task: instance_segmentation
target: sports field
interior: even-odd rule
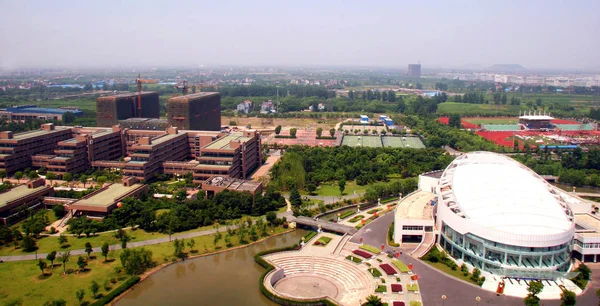
[[[345,135],[342,142],[342,145],[346,145],[352,147],[382,147],[383,145],[379,136],[363,136]]]
[[[364,125],[343,125],[343,130],[347,130],[350,132],[357,130],[361,132],[363,132],[366,128],[370,134],[372,130],[375,129],[380,133],[381,131],[385,131],[386,130],[385,126]]]
[[[417,137],[397,137],[385,136],[383,137],[382,138],[383,146],[386,147],[392,147],[413,148],[425,148],[425,146],[421,140]]]

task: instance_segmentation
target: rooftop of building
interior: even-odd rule
[[[485,227],[505,232],[518,234],[527,233],[534,235],[541,235],[558,234],[570,230],[572,222],[566,212],[568,206],[559,194],[542,178],[530,169],[507,156],[489,152],[471,152],[456,158],[446,169],[440,180],[441,193],[440,200],[457,209],[457,214]]]
[[[57,126],[56,125],[54,130],[46,130],[38,129],[40,130],[35,130],[13,134],[13,138],[11,139],[18,140],[23,140],[42,136],[47,135],[54,133],[58,131],[63,131],[68,129],[70,129],[66,127]]]
[[[103,207],[107,207],[113,205],[115,201],[126,195],[126,194],[139,188],[144,186],[141,184],[134,184],[130,186],[126,186],[122,184],[116,183],[109,186],[104,190],[95,194],[88,198],[80,200],[72,204],[77,205],[94,206]]]
[[[36,188],[30,188],[29,189],[27,185],[20,185],[18,186],[13,188],[3,193],[0,193],[0,207],[6,206],[7,204],[8,203],[15,200],[33,193],[43,189],[47,187],[45,186],[40,186]]]
[[[83,114],[82,110],[76,109],[71,109],[49,108],[44,108],[31,106],[29,107],[12,107],[6,108],[7,113],[8,112],[15,113],[24,113],[47,114],[64,114],[68,112],[70,112],[77,115]]]
[[[154,138],[152,138],[150,144],[148,145],[139,144],[139,142],[134,145],[137,146],[148,146],[153,147],[172,140],[185,134],[177,133],[179,134],[164,134]]]
[[[192,100],[199,99],[207,97],[220,95],[220,93],[216,92],[198,92],[200,93],[189,94],[187,95],[174,97],[169,99],[169,101],[180,101],[182,102]]]
[[[402,219],[407,220],[433,220],[432,212],[433,208],[432,202],[436,200],[436,195],[432,193],[424,191],[418,191],[409,195],[401,200],[396,209],[396,215]]]
[[[126,93],[122,93],[111,95],[103,96],[99,98],[116,98],[114,99],[122,98],[138,97],[138,92],[130,92]],[[144,95],[154,94],[158,95],[159,93],[155,91],[142,91],[141,94]]]
[[[576,225],[577,223],[576,232],[585,237],[600,237],[600,221],[597,217],[587,213],[581,213],[579,214],[574,214]]]
[[[247,191],[252,192],[258,189],[261,185],[261,183],[257,181],[252,181],[233,178],[226,176],[212,176],[203,183],[207,185],[222,187],[229,190],[240,191]]]
[[[228,150],[232,150],[236,149],[230,146],[231,141],[238,141],[242,143],[247,141],[251,139],[251,137],[245,136],[241,133],[231,133],[231,134],[216,140],[212,142],[204,147],[206,149],[213,149]]]
[[[543,120],[552,120],[556,119],[552,117],[547,115],[522,115],[524,116],[520,116],[519,119],[526,120],[531,120],[533,121],[538,120],[542,121]]]

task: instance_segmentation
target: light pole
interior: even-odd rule
[[[476,296],[475,299],[477,303],[477,306],[478,306],[480,301],[481,301],[481,298],[478,296]]]
[[[446,295],[442,295],[441,297],[442,301],[442,305],[444,306],[445,305],[445,301],[447,298],[447,296]]]

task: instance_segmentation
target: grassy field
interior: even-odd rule
[[[462,103],[451,102],[446,102],[438,105],[437,114],[446,114],[477,115],[481,115],[485,113],[496,114],[518,115],[521,108],[520,106],[508,105],[479,104]]]
[[[55,262],[55,267],[46,269],[46,276],[42,277],[36,261],[4,262],[0,271],[0,304],[4,305],[12,301],[21,301],[23,305],[41,305],[46,301],[53,299],[64,299],[68,305],[78,305],[75,294],[78,289],[85,289],[84,301],[93,302],[89,288],[93,279],[101,286],[99,293],[105,295],[108,291],[103,288],[103,284],[113,278],[119,281],[115,284],[111,284],[113,289],[122,283],[129,276],[116,274],[114,268],[121,266],[119,258],[121,251],[110,251],[109,259],[117,259],[110,262],[103,262],[103,258],[99,257],[88,261],[88,267],[89,271],[81,273],[75,272],[66,276],[62,275],[63,268]],[[174,247],[172,242],[143,247],[153,252],[153,259],[159,264],[170,262],[173,258]],[[194,237],[196,244],[194,248],[200,254],[214,252],[213,235]],[[77,271],[77,256],[72,256],[66,267]],[[224,240],[220,240],[216,246],[217,250],[226,248]],[[239,245],[239,238],[235,236],[231,238],[232,247]],[[270,234],[280,233],[285,230],[281,228],[269,229]],[[187,245],[184,251],[189,252]]]
[[[37,240],[38,249],[37,253],[45,253],[53,251],[57,251],[58,252],[67,250],[84,249],[86,242],[90,242],[93,247],[99,247],[105,242],[109,242],[109,245],[120,244],[120,241],[115,237],[113,232],[97,234],[96,236],[86,237],[83,235],[78,238],[66,233],[68,240],[68,247],[64,248],[60,248],[57,236],[49,236],[43,237]],[[148,232],[140,229],[134,230],[128,229],[126,232],[132,238],[130,242],[149,240],[169,236],[165,234]],[[19,248],[15,248],[14,245],[0,247],[0,255],[3,256],[18,255],[31,254],[34,252],[24,252]],[[207,226],[179,233],[178,234],[193,232],[212,229],[212,226]]]
[[[459,267],[457,270],[453,270],[449,267],[443,263],[439,262],[434,263],[426,260],[423,260],[423,262],[445,273],[478,286],[480,286],[470,278],[471,275],[464,276],[462,272],[461,272]]]
[[[518,118],[516,117],[498,117],[486,118],[478,117],[475,117],[471,118],[463,118],[463,120],[477,125],[488,124],[517,124],[518,122]]]
[[[24,100],[23,101],[11,102],[11,105],[17,105],[34,104],[39,107],[56,108],[69,106],[72,107],[76,107],[80,109],[85,110],[96,111],[96,98],[85,98],[83,99],[69,99],[49,100],[35,101],[35,102]]]
[[[316,195],[321,196],[340,196],[341,194],[337,182],[331,182],[329,183],[325,183],[320,186],[315,192]],[[350,181],[346,183],[344,195],[348,195],[356,193],[361,194],[365,192],[368,187],[367,185],[363,186],[357,185],[355,181]]]

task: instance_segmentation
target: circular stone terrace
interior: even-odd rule
[[[266,275],[263,281],[266,288],[277,296],[281,296],[292,300],[305,301],[318,299],[329,298],[342,305],[355,305],[359,302],[364,303],[369,295],[377,295],[386,303],[398,305],[409,305],[411,301],[421,301],[416,280],[412,280],[412,273],[406,269],[401,270],[395,261],[374,247],[360,249],[362,245],[349,242],[350,236],[341,236],[330,233],[320,233],[307,242],[300,250],[275,253],[262,257],[276,268]]]

